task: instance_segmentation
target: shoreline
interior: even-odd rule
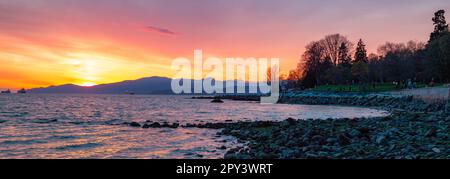
[[[244,147],[232,148],[225,154],[224,159],[450,159],[450,128],[450,117],[445,114],[436,114],[397,112],[390,116],[370,118],[313,120],[298,120],[290,118],[282,122],[262,123],[235,123],[224,128],[219,134],[233,136],[248,144]]]
[[[290,118],[280,122],[239,122],[220,126],[212,125],[215,129],[224,128],[217,135],[233,136],[246,145],[228,150],[224,157],[226,159],[450,159],[450,121],[448,101],[435,101],[431,103],[410,96],[382,94],[345,94],[323,93],[300,93],[281,96],[279,103],[290,104],[329,105],[368,107],[388,110],[392,114],[386,117],[329,119],[325,120],[321,119],[299,120]],[[250,98],[243,96],[227,97],[222,99],[243,100]],[[250,101],[255,101],[252,96]]]
[[[292,92],[288,93],[285,93],[281,95],[277,103],[280,104],[293,104],[316,105],[330,105],[360,107],[380,108],[389,111],[393,109],[414,112],[426,112],[445,111],[450,112],[450,105],[449,103],[450,99],[444,100],[441,99],[426,101],[420,98],[412,95],[407,95],[383,93],[343,93],[321,92]],[[228,95],[206,96],[196,96],[190,98],[192,99],[215,99],[217,98],[238,101],[260,101],[261,95],[255,95]]]

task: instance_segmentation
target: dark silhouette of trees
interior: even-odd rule
[[[441,82],[449,82],[450,80],[450,34],[448,24],[446,24],[445,15],[444,17],[445,12],[444,10],[440,10],[435,13],[432,19],[434,26],[434,31],[430,35],[430,40],[427,46],[426,55],[425,55],[427,59],[426,64],[426,75],[436,81]]]
[[[302,81],[302,76],[304,69],[303,65],[305,64],[303,63],[298,63],[296,68],[290,71],[288,75],[286,80],[288,81],[288,87],[290,88],[303,87],[301,86],[303,79]]]
[[[423,51],[425,47],[424,43],[420,42],[410,41],[406,43],[394,43],[388,42],[378,48],[378,52],[381,56],[380,61],[382,62],[378,63],[380,76],[382,81],[394,82],[398,82],[403,81],[409,79],[414,80],[424,79],[422,72],[423,74]]]
[[[316,85],[321,83],[321,74],[320,74],[322,70],[325,70],[325,64],[329,62],[330,58],[325,59],[327,58],[326,57],[325,49],[320,42],[312,42],[306,46],[306,50],[302,58],[305,63],[304,67],[303,76],[303,83],[302,85],[307,88],[310,88],[315,86]]]
[[[368,62],[369,60],[368,66],[369,72],[368,77],[368,81],[372,82],[373,83],[384,83],[385,79],[383,78],[384,76],[382,60],[382,56],[379,56],[373,53],[368,56]]]
[[[346,46],[347,49],[352,47],[353,45],[346,37],[339,34],[334,34],[330,35],[324,36],[326,37],[318,42],[323,46],[324,50],[325,56],[329,57],[334,65],[337,65],[339,62],[339,55],[340,49],[342,45]]]
[[[351,72],[356,82],[361,83],[367,82],[369,73],[368,64],[363,61],[355,61],[353,65],[352,64]]]
[[[356,51],[355,50],[355,55],[354,59],[355,63],[358,62],[362,62],[367,63],[368,61],[367,53],[364,42],[360,39],[357,44]]]
[[[341,43],[341,44],[338,51],[338,60],[337,58],[338,63],[344,66],[351,66],[351,57],[349,53],[349,46],[345,43]]]
[[[351,70],[351,72],[354,78],[354,80],[360,83],[363,83],[368,81],[369,74],[368,63],[367,50],[366,50],[364,42],[360,39],[357,44],[356,50],[355,51],[355,55],[353,63]]]
[[[450,82],[450,33],[444,17],[445,11],[441,9],[435,13],[435,17],[432,19],[435,27],[430,36],[430,41],[426,44],[422,42],[410,41],[406,43],[396,43],[388,42],[378,47],[378,54],[373,54],[367,55],[367,51],[364,43],[362,39],[359,40],[354,51],[353,61],[351,56],[353,44],[345,37],[338,34],[328,35],[323,39],[312,42],[306,46],[306,51],[302,56],[302,60],[295,70],[291,71],[288,78],[295,82],[295,86],[300,86],[306,88],[316,87],[316,85],[335,84],[360,84],[360,87],[374,86],[378,83],[394,83],[401,87],[407,82],[419,82],[423,83],[438,82]]]
[[[428,44],[426,53],[427,61],[426,60],[427,73],[431,78],[437,82],[450,82],[450,34],[448,31],[446,34],[432,41]]]
[[[433,42],[432,41],[437,39],[443,35],[445,35],[449,30],[447,22],[446,24],[445,15],[445,10],[440,10],[436,12],[435,12],[434,16],[432,19],[434,26],[435,24],[434,31],[430,34],[430,38],[429,42]]]
[[[312,42],[306,46],[306,50],[302,57],[303,66],[302,64],[303,71],[294,73],[292,71],[292,77],[300,73],[302,77],[301,82],[301,86],[308,88],[323,84],[337,84],[351,81],[351,71],[350,73],[351,64],[350,47],[354,45],[345,37],[339,34],[326,35],[328,36],[320,40]],[[296,71],[300,71],[299,67]],[[341,75],[346,74],[348,75]]]
[[[333,74],[336,79],[337,77],[336,83],[341,84],[349,84],[352,80],[352,75],[351,71],[352,65],[351,63],[352,59],[350,53],[349,55],[350,50],[347,44],[345,43],[341,43],[341,45],[339,49],[339,56],[338,61],[339,63],[335,71],[338,73]]]

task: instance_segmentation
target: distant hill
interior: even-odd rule
[[[53,93],[66,94],[70,93],[81,94],[122,94],[131,92],[137,94],[173,94],[171,87],[171,80],[173,79],[162,77],[148,77],[135,80],[129,80],[115,83],[105,84],[98,85],[90,87],[85,87],[72,84],[68,84],[57,86],[53,86],[42,88],[36,88],[27,90],[28,93]],[[255,83],[246,83],[246,88],[251,85],[255,85]],[[194,85],[194,79],[192,82],[192,92]],[[235,89],[236,92],[236,86]]]
[[[105,84],[98,85],[90,87],[85,87],[72,84],[68,84],[57,86],[52,86],[44,88],[36,88],[28,90],[27,92],[32,93],[70,93],[93,94],[123,94],[127,92],[132,92],[138,94],[172,94],[171,87],[171,79],[163,77],[150,77],[146,78],[142,78],[137,80],[129,80],[115,83]]]

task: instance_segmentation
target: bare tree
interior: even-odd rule
[[[326,57],[327,56],[330,58],[334,65],[337,65],[339,62],[339,53],[340,49],[343,44],[349,49],[352,49],[353,47],[353,43],[350,42],[346,37],[339,34],[334,34],[330,35],[326,35],[324,39],[320,40],[320,44],[323,46]]]

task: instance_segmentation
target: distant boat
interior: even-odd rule
[[[1,91],[2,94],[10,94],[11,92],[9,89],[5,91]]]
[[[27,91],[23,88],[19,90],[16,92],[19,94],[25,94],[26,92]]]
[[[131,91],[126,91],[125,94],[131,95],[135,95],[135,93]]]

